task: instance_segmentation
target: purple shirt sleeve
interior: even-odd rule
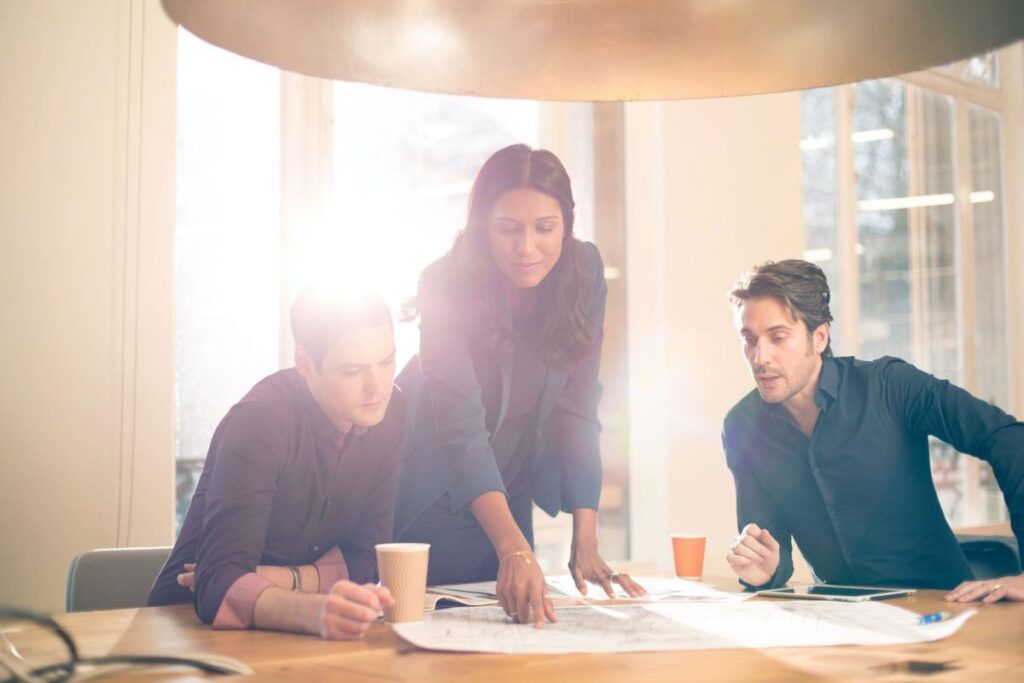
[[[254,627],[255,604],[264,590],[274,587],[274,583],[254,571],[243,575],[234,582],[225,595],[212,623],[214,629],[248,629]],[[327,594],[336,582],[348,578],[346,560],[336,545],[313,563],[318,573],[318,593]]]
[[[287,450],[287,435],[273,409],[257,402],[242,403],[234,407],[217,434],[218,443],[211,453],[213,460],[201,535],[196,554],[195,608],[198,615],[205,623],[214,623],[230,590],[237,584],[241,587],[231,597],[241,596],[221,623],[233,623],[236,616],[243,623],[248,603],[248,621],[251,625],[251,611],[259,592],[266,588],[247,575],[254,573],[262,555],[279,472]]]
[[[350,580],[357,583],[376,583],[378,578],[375,544],[391,542],[393,536],[394,514],[398,485],[398,478],[395,474],[398,467],[398,455],[396,450],[388,454],[388,460],[379,466],[373,489],[374,493],[353,532],[341,547]]]
[[[349,573],[346,561],[339,548],[334,546],[313,563],[318,573],[318,592],[322,594],[328,594],[335,583],[349,578]]]
[[[214,629],[248,629],[254,627],[254,614],[256,602],[263,591],[275,585],[270,581],[254,572],[245,574],[235,581],[225,595],[212,623]]]

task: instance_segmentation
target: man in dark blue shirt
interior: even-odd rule
[[[791,540],[796,541],[818,579],[825,582],[952,589],[946,600],[1024,600],[1024,575],[977,582],[943,514],[930,473],[928,438],[930,434],[991,464],[1010,510],[1013,531],[1024,548],[1024,423],[946,381],[937,379],[896,358],[884,358],[869,362],[832,356],[829,340],[829,288],[822,269],[806,261],[791,260],[757,266],[732,291],[744,352],[758,387],[731,409],[724,422],[723,443],[736,486],[739,534],[726,560],[745,585],[761,588],[783,586],[792,574]]]

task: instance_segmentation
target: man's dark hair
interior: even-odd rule
[[[804,322],[809,335],[821,325],[834,320],[830,311],[830,291],[826,276],[820,267],[806,260],[790,259],[777,262],[770,261],[755,267],[737,282],[730,294],[730,299],[737,307],[747,300],[770,297],[775,299],[788,308],[795,319]],[[832,357],[830,337],[822,357]]]
[[[326,353],[339,337],[359,327],[392,324],[390,309],[380,295],[372,292],[356,292],[337,295],[313,286],[307,286],[300,293],[290,309],[291,329],[296,345],[304,348],[319,368]]]

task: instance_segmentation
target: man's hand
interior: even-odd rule
[[[596,542],[573,542],[568,568],[580,593],[585,596],[587,592],[587,581],[600,585],[610,599],[615,597],[612,583],[618,583],[630,597],[638,597],[646,594],[646,590],[632,579],[629,575],[614,572],[599,555]]]
[[[184,563],[184,572],[177,575],[177,582],[191,591],[194,592],[195,588],[195,577],[196,563]]]
[[[331,640],[348,640],[362,637],[370,624],[374,622],[384,607],[394,605],[394,601],[387,588],[370,584],[359,585],[347,580],[341,580],[334,584],[322,605],[319,617],[319,628],[321,637]]]
[[[500,561],[497,577],[496,592],[501,605],[509,616],[518,623],[533,623],[536,628],[542,628],[545,619],[553,623],[558,621],[553,606],[548,596],[548,591],[543,573],[532,552],[520,551],[509,554]]]
[[[1024,575],[1018,575],[980,581],[965,581],[942,598],[950,602],[970,602],[980,600],[984,603],[993,603],[1001,600],[1024,601]]]
[[[754,523],[745,526],[741,533],[737,536],[726,559],[732,569],[740,579],[753,586],[761,586],[769,582],[776,572],[780,558],[780,546],[767,529],[762,529]]]

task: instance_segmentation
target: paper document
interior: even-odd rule
[[[600,653],[702,649],[829,646],[848,644],[871,645],[903,644],[938,640],[954,634],[975,611],[968,611],[950,620],[920,626],[917,613],[877,602],[859,603],[748,601],[733,604],[659,602],[650,604],[564,607],[557,610],[558,624],[545,624],[543,629],[513,623],[499,607],[474,607],[446,610],[427,614],[423,623],[392,625],[396,633],[409,642],[424,649],[455,651],[528,654]]]
[[[497,605],[499,602],[496,595],[496,581],[486,582],[429,586],[425,595],[425,609],[429,611],[436,609],[439,604],[443,607],[462,606],[480,606]]]
[[[701,582],[676,578],[654,577],[632,577],[636,582],[646,589],[647,594],[638,598],[631,598],[621,586],[613,584],[616,600],[634,600],[640,602],[668,601],[679,602],[715,602],[724,603],[741,602],[752,597],[753,593],[735,592],[727,592]],[[571,597],[581,596],[571,576],[566,574],[547,578],[547,583],[553,592],[552,597],[558,597],[558,594]],[[606,593],[599,585],[589,584],[586,598],[590,601],[608,600]]]

